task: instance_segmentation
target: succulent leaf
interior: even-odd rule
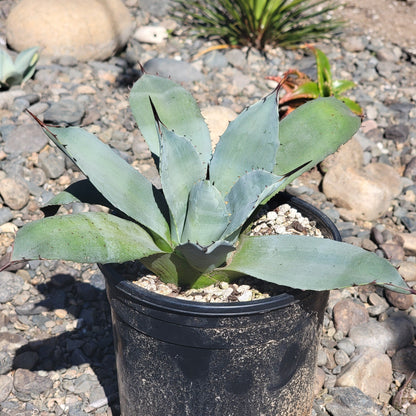
[[[12,59],[6,51],[0,48],[0,80],[3,84],[7,78],[14,72],[14,65]]]
[[[317,82],[319,90],[319,95],[322,97],[327,97],[332,95],[330,90],[332,87],[332,80],[331,69],[329,61],[326,55],[320,50],[314,47],[310,47],[315,55],[317,68]]]
[[[349,89],[353,88],[357,85],[352,81],[348,80],[336,80],[334,81],[333,82],[333,87],[334,95],[337,96],[342,93]]]
[[[198,181],[205,179],[206,174],[206,170],[203,166],[198,154],[191,142],[185,138],[177,135],[168,129],[158,121],[158,127],[160,138],[160,163],[159,170],[163,191],[170,210],[171,218],[171,234],[175,242],[179,243],[183,230],[187,212],[188,198],[191,190]]]
[[[18,231],[11,260],[16,261],[28,259],[58,259],[84,263],[101,263],[122,262],[134,260],[161,252],[154,242],[152,237],[140,226],[132,222],[109,214],[94,212],[50,217],[29,223]]]
[[[160,155],[158,134],[152,109],[149,100],[149,96],[157,110],[161,121],[178,135],[186,138],[192,142],[201,158],[202,162],[206,167],[211,157],[211,147],[210,134],[207,126],[195,101],[191,94],[179,85],[175,83],[171,80],[148,74],[143,74],[139,80],[133,85],[130,95],[130,103],[133,115],[149,147],[151,152],[158,156]]]
[[[229,213],[227,209],[223,198],[219,191],[209,182],[204,180],[198,182],[193,186],[189,195],[188,210],[184,228],[181,239],[182,243],[190,242],[197,243],[202,246],[208,246],[219,239],[226,227],[229,221]]]
[[[230,221],[221,238],[228,240],[236,231],[240,229],[249,217],[260,204],[265,199],[276,192],[282,184],[284,180],[284,176],[277,176],[265,171],[255,170],[240,177],[225,198],[227,208],[230,213]]]
[[[38,47],[34,47],[22,51],[16,58],[15,63],[6,51],[0,48],[0,85],[7,87],[23,83],[29,79],[33,74],[35,70],[35,67],[39,58]]]
[[[407,293],[409,289],[397,270],[386,260],[374,254],[352,245],[327,239],[322,239],[308,236],[286,235],[272,235],[268,236],[242,237],[236,251],[234,252],[228,265],[219,271],[223,273],[229,270],[234,278],[240,273],[249,275],[281,285],[306,290],[325,290],[367,284],[371,282],[386,285]]]
[[[109,202],[124,213],[152,231],[165,241],[170,244],[170,233],[168,224],[161,212],[159,199],[156,199],[158,191],[148,180],[107,146],[91,133],[77,127],[59,128],[47,128],[44,125],[43,129],[48,136],[80,169]]]
[[[265,98],[244,110],[236,119],[231,122],[217,144],[210,166],[210,180],[224,196],[228,193],[239,177],[252,170],[264,170],[271,173],[275,164],[277,150],[279,146],[279,127],[277,97],[276,90]]]
[[[334,153],[340,145],[349,140],[359,128],[361,122],[359,118],[350,111],[345,104],[333,97],[321,98],[307,102],[299,107],[280,122],[280,145],[273,173],[277,175],[282,175],[291,171],[305,162],[305,156],[312,161],[285,179],[284,187],[301,174],[317,164],[330,154]]]
[[[229,126],[221,138],[209,166],[211,147],[207,128],[192,96],[181,87],[168,80],[146,74],[134,85],[131,100],[134,114],[152,150],[158,158],[163,193],[95,136],[79,128],[49,128],[37,119],[47,135],[86,175],[87,179],[73,184],[50,201],[44,209],[56,213],[56,206],[78,201],[110,207],[112,214],[92,212],[46,218],[24,226],[17,235],[11,261],[38,258],[62,259],[80,262],[96,262],[103,263],[139,260],[166,283],[198,288],[218,280],[231,281],[241,275],[246,274],[281,285],[308,290],[323,290],[375,282],[407,294],[408,288],[396,270],[387,261],[354,246],[325,239],[288,235],[250,237],[240,232],[256,208],[301,173],[315,165],[349,139],[359,129],[360,119],[352,114],[345,104],[334,98],[319,98],[300,107],[282,121],[279,128],[277,97],[279,87],[269,96],[248,108]],[[327,62],[318,54],[322,85],[326,88],[332,84]],[[257,4],[259,13],[269,13],[267,2],[262,0]],[[340,82],[337,86],[342,90],[351,84]],[[170,228],[166,219],[169,210],[171,217]],[[292,0],[299,5],[302,0]]]
[[[172,283],[180,287],[194,287],[194,285],[197,281],[201,282],[202,281],[206,283],[205,286],[210,284],[200,271],[191,266],[179,252],[175,250],[174,252],[157,254],[146,257],[140,260],[144,265],[156,275],[159,276],[162,281],[166,283]]]
[[[353,112],[358,115],[362,115],[363,113],[363,111],[361,107],[354,101],[344,96],[338,96],[337,98],[341,101]]]
[[[198,244],[190,243],[181,244],[174,249],[182,255],[191,266],[203,273],[209,272],[215,268],[220,266],[226,262],[227,254],[235,250],[234,246],[229,241],[216,241],[216,242],[207,247],[202,247]]]
[[[8,74],[4,81],[4,84],[8,86],[18,85],[21,84],[23,79],[22,74],[21,74],[16,71],[13,71],[9,73]]]
[[[309,81],[302,84],[298,87],[297,87],[295,91],[289,95],[290,99],[290,100],[299,98],[303,98],[314,99],[319,97],[320,95],[319,89],[317,83],[312,81]],[[282,104],[286,101],[284,99],[286,96],[281,99],[280,103]]]
[[[27,80],[31,78],[35,70],[35,68],[39,58],[39,52],[38,54],[39,48],[37,47],[33,47],[23,51],[19,53],[15,60],[15,64],[14,64],[16,71],[22,75],[22,83],[26,82]]]

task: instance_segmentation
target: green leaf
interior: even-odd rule
[[[85,263],[120,263],[139,259],[162,252],[154,243],[151,236],[138,225],[134,223],[109,214],[93,212],[87,213],[50,217],[27,224],[18,231],[14,245],[12,261],[32,259],[57,259]]]
[[[220,266],[226,262],[227,254],[235,250],[233,245],[227,241],[216,241],[216,242],[207,247],[202,247],[198,244],[190,243],[181,244],[175,248],[175,251],[179,252],[187,261],[192,267],[203,273],[209,272],[215,268]]]
[[[207,285],[213,281],[212,278],[208,278],[201,272],[190,265],[186,260],[178,251],[170,253],[157,254],[141,259],[142,263],[165,283],[171,283],[183,288],[193,287],[198,282]]]
[[[180,136],[187,138],[195,147],[205,167],[206,167],[211,157],[211,147],[210,134],[207,126],[195,101],[191,94],[179,85],[175,83],[171,80],[148,74],[144,74],[134,85],[130,94],[130,103],[133,115],[149,147],[151,152],[158,156],[160,155],[158,134],[152,109],[149,100],[149,96],[154,104],[154,105],[163,124]]]
[[[326,55],[320,50],[316,48],[311,48],[315,55],[317,67],[317,80],[320,97],[327,97],[331,95],[327,88],[332,88],[332,80],[330,64],[328,59]]]
[[[320,94],[319,91],[318,85],[316,82],[310,81],[304,83],[294,90],[290,95],[290,99],[304,98],[308,98],[313,99],[318,98]]]
[[[92,134],[82,129],[75,127],[62,128],[44,127],[44,130],[48,136],[80,169],[109,202],[124,213],[152,231],[166,242],[170,244],[170,234],[169,227],[160,209],[158,191],[147,179],[120,157],[109,147]]]
[[[15,61],[15,67],[16,71],[22,75],[22,81],[23,83],[30,79],[34,73],[36,65],[39,59],[39,52],[38,54],[39,48],[37,47],[33,47],[28,49],[27,49],[18,54]]]
[[[4,81],[6,85],[11,86],[15,85],[19,85],[21,84],[23,79],[22,74],[17,72],[18,71],[12,71],[11,73],[10,71]]]
[[[12,58],[9,55],[6,51],[0,48],[0,81],[4,84],[6,80],[14,71],[14,66]]]
[[[239,177],[253,170],[265,170],[271,173],[275,163],[277,150],[279,145],[279,132],[277,90],[266,97],[243,111],[236,119],[231,122],[217,144],[210,166],[210,180],[224,196],[228,193]]]
[[[333,88],[334,94],[336,97],[340,94],[344,92],[349,89],[353,88],[357,85],[352,81],[348,80],[335,80],[333,83]]]
[[[317,164],[330,154],[334,153],[340,145],[348,141],[356,133],[362,121],[349,110],[345,104],[333,97],[327,97],[310,101],[299,107],[280,122],[280,146],[277,154],[275,167],[272,173],[282,176],[311,159],[312,161],[288,177],[285,181],[285,185],[301,174]]]
[[[338,27],[341,22],[330,17],[328,13],[340,6],[328,0],[278,0],[274,1],[260,0],[193,0],[189,1],[181,0],[175,0],[175,17],[179,20],[181,25],[188,24],[197,36],[210,37],[216,39],[221,38],[225,44],[247,45],[262,49],[268,44],[279,47],[288,47],[314,41],[321,38],[326,37]]]
[[[197,183],[192,187],[189,197],[188,208],[185,224],[181,240],[182,243],[190,242],[197,243],[201,246],[208,246],[217,241],[225,229],[229,221],[229,214],[222,196],[215,186],[204,180]]]
[[[406,291],[408,287],[394,267],[386,260],[374,254],[352,245],[327,239],[305,236],[283,235],[242,237],[240,243],[227,266],[218,271],[223,272],[230,271],[235,277],[239,274],[247,274],[269,282],[304,290],[326,290],[373,283],[382,284],[394,289]]]
[[[326,55],[320,50],[311,46],[316,58],[317,70],[317,80],[319,91],[319,95],[322,97],[328,97],[333,95],[332,84],[332,77],[330,65],[329,61]]]
[[[170,210],[173,221],[171,221],[171,234],[175,241],[179,243],[184,226],[188,203],[188,198],[191,190],[195,184],[201,180],[205,179],[206,172],[194,147],[186,138],[178,136],[173,132],[167,129],[164,125],[159,123],[161,149],[160,160],[160,174],[163,191]]]
[[[345,104],[351,111],[360,116],[363,115],[363,109],[354,101],[344,96],[338,96],[337,98]]]
[[[227,239],[238,230],[240,229],[249,217],[263,200],[277,191],[284,181],[284,177],[274,175],[268,172],[256,170],[248,173],[240,177],[229,193],[226,197],[226,204],[227,208],[230,213],[230,222],[221,237],[223,239]]]

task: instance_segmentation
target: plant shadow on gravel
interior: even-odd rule
[[[58,274],[53,276],[49,282],[37,286],[38,291],[44,295],[45,299],[35,304],[32,311],[53,311],[59,309],[66,310],[68,314],[61,324],[56,316],[56,327],[62,324],[63,326],[73,323],[77,318],[77,324],[74,330],[61,329],[58,335],[39,340],[31,341],[17,350],[13,362],[13,369],[24,368],[31,370],[57,371],[88,363],[95,374],[104,392],[113,416],[120,415],[115,360],[111,323],[111,314],[106,295],[103,276],[97,273],[95,281],[90,283],[78,281],[68,274]],[[93,403],[84,398],[83,406],[95,407]],[[104,405],[102,396],[96,402],[97,408]],[[83,391],[72,391],[70,386],[67,394],[85,393]],[[26,360],[27,355],[39,357],[35,360]],[[39,318],[38,324],[44,332],[46,329]],[[32,313],[32,320],[35,316],[44,317]],[[98,387],[98,384],[92,384],[91,388]],[[91,389],[85,391],[90,393]],[[84,372],[80,370],[80,375]]]

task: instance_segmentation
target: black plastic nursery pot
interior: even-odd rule
[[[122,416],[309,416],[313,402],[313,390],[317,353],[323,317],[328,297],[328,292],[290,290],[277,296],[251,302],[211,304],[176,299],[151,292],[123,279],[111,265],[101,265],[107,284],[107,292],[111,307],[118,376],[120,403]],[[278,203],[288,203],[317,224],[326,237],[340,240],[340,235],[334,224],[316,208],[297,198],[279,194]]]

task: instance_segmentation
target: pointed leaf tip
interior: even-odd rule
[[[154,104],[150,96],[148,96],[151,107],[155,121],[159,123],[161,123],[161,121]]]
[[[277,85],[275,88],[272,93],[276,93],[276,99],[278,99],[278,95],[281,89],[287,80],[290,74],[289,71],[286,71],[283,75],[283,77],[279,80]]]
[[[141,62],[138,62],[138,67],[139,65],[140,70],[142,73],[143,74],[147,73],[146,72],[143,65],[142,66]]]

